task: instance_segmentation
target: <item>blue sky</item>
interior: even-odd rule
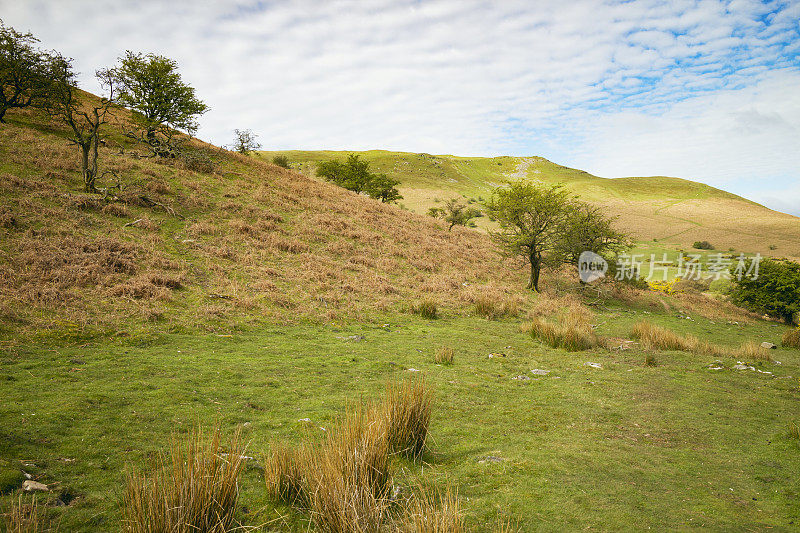
[[[233,128],[253,128],[266,149],[386,149],[466,155],[537,155],[602,176],[672,175],[705,182],[800,216],[800,1],[641,1],[619,2],[572,1],[478,2],[463,0],[428,2],[383,1],[205,2],[173,1],[107,2],[98,10],[96,1],[0,0],[0,18],[17,29],[33,31],[45,46],[74,57],[85,89],[97,89],[90,74],[97,68],[110,65],[127,49],[164,54],[178,61],[184,76],[212,108],[201,120],[200,136],[218,144],[230,142]]]

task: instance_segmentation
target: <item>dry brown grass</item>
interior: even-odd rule
[[[460,508],[457,492],[448,485],[443,491],[420,485],[404,504],[399,518],[396,523],[396,530],[400,533],[460,533],[466,531],[463,514]]]
[[[173,436],[169,455],[160,454],[150,475],[131,470],[126,473],[126,485],[123,498],[124,508],[123,530],[132,533],[162,531],[181,533],[197,532],[222,533],[232,531],[237,528],[234,518],[238,500],[238,477],[243,468],[245,447],[241,440],[239,430],[233,435],[227,447],[223,447],[220,429],[215,428],[209,438],[199,430],[188,436],[183,442]]]
[[[519,313],[519,303],[517,299],[509,298],[503,298],[499,299],[486,295],[488,296],[480,296],[474,301],[476,315],[492,320],[500,317],[509,316],[517,316]]]
[[[455,354],[454,350],[450,347],[441,346],[436,349],[434,356],[434,362],[437,364],[449,365],[453,364]]]
[[[783,334],[782,339],[782,346],[787,347],[796,348],[800,348],[800,328],[796,328],[794,329],[788,330]]]
[[[797,424],[791,421],[789,423],[789,436],[795,439],[800,439],[800,425]]]
[[[555,348],[562,348],[568,351],[581,351],[590,349],[601,344],[601,340],[594,331],[591,322],[595,315],[587,308],[581,304],[579,299],[575,295],[568,293],[563,296],[552,298],[541,294],[530,313],[532,320],[520,326],[523,332],[528,333]]]
[[[8,512],[3,515],[1,523],[4,525],[4,530],[8,533],[37,533],[54,532],[58,530],[58,526],[48,519],[45,509],[37,503],[35,495],[29,503],[21,493],[17,499],[12,499]]]
[[[435,319],[439,317],[438,307],[435,301],[428,299],[418,302],[411,307],[411,312],[420,316],[427,319]]]
[[[703,355],[714,356],[725,356],[741,358],[748,360],[771,360],[769,351],[761,347],[759,343],[751,341],[744,343],[740,348],[732,348],[722,347],[700,339],[692,335],[680,335],[668,329],[658,326],[646,321],[640,321],[634,325],[631,336],[639,341],[644,349],[651,350],[666,350],[681,351]]]
[[[424,451],[431,417],[432,403],[432,393],[423,378],[406,380],[401,383],[392,383],[387,386],[386,392],[383,402],[383,407],[387,421],[386,428],[389,444],[393,452],[402,454],[414,458],[419,458]]]

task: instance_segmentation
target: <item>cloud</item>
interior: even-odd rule
[[[796,85],[800,64],[800,2],[774,0],[770,2],[661,0],[552,2],[452,0],[432,1],[315,1],[235,2],[143,1],[134,6],[122,0],[99,3],[93,0],[0,0],[0,12],[7,24],[34,32],[46,45],[73,57],[85,88],[98,90],[91,76],[96,68],[112,64],[125,50],[154,51],[177,60],[184,76],[212,108],[201,120],[200,136],[221,144],[229,141],[234,128],[252,128],[266,148],[392,149],[472,155],[539,155],[606,175],[669,173],[733,186],[739,193],[754,195],[771,179],[779,186],[797,177],[797,160],[783,151],[796,139]],[[748,184],[749,177],[758,175],[762,181]]]

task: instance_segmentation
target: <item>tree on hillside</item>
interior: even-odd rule
[[[369,162],[361,160],[357,154],[350,154],[344,163],[334,160],[322,162],[318,166],[316,175],[347,189],[359,193],[364,192],[374,199],[378,199],[384,202],[392,202],[403,198],[396,187],[400,182],[389,177],[384,174],[374,174],[369,171]]]
[[[456,225],[475,227],[474,219],[483,215],[480,210],[462,203],[457,198],[453,198],[444,202],[444,207],[433,207],[428,210],[428,215],[433,217],[442,219],[449,224],[449,231]]]
[[[272,163],[283,168],[289,169],[291,167],[290,162],[287,156],[280,154],[282,155],[277,155],[272,159]]]
[[[495,189],[491,198],[486,207],[490,217],[499,223],[500,229],[490,233],[507,256],[522,256],[530,265],[530,276],[527,288],[538,292],[540,275],[545,255],[555,250],[559,240],[559,232],[570,215],[572,208],[572,197],[560,186],[546,187],[520,181]]]
[[[800,264],[789,260],[769,259],[763,259],[758,264],[758,271],[750,272],[746,275],[736,269],[741,267],[736,264],[731,264],[732,284],[731,296],[734,303],[756,311],[780,318],[788,324],[792,323],[795,314],[800,312]]]
[[[564,222],[563,226],[559,231],[555,249],[556,261],[562,263],[578,266],[580,255],[585,251],[591,251],[610,261],[620,253],[630,248],[631,244],[627,235],[617,230],[613,226],[614,219],[605,216],[602,209],[588,204],[576,201]]]
[[[0,20],[0,123],[5,122],[5,115],[8,110],[14,108],[38,107],[44,105],[50,93],[53,82],[51,64],[55,59],[55,54],[40,51],[34,45],[39,41],[30,33],[20,33],[13,28],[7,27]]]
[[[107,96],[98,99],[81,92],[77,87],[70,59],[60,57],[53,60],[51,64],[53,83],[47,105],[48,112],[62,121],[70,128],[69,140],[81,149],[81,167],[85,192],[97,192],[96,182],[99,176],[98,165],[98,149],[100,141],[99,132],[101,126],[106,122],[109,111],[114,104],[114,79],[112,73],[106,69],[97,71],[96,75]]]
[[[261,145],[257,140],[257,136],[250,129],[244,130],[235,129],[234,131],[235,139],[233,147],[235,151],[246,156],[251,152],[260,149]]]
[[[140,139],[148,144],[156,155],[173,156],[176,148],[174,142],[175,129],[186,131],[191,134],[197,129],[196,117],[203,114],[208,110],[208,106],[196,97],[194,88],[184,82],[177,70],[178,66],[175,61],[159,55],[127,52],[119,60],[119,64],[111,70],[113,79],[119,90],[118,102],[136,111],[135,117],[144,131]],[[135,135],[129,131],[130,137]]]

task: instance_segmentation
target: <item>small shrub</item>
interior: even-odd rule
[[[437,305],[434,301],[430,300],[424,300],[412,306],[411,311],[415,314],[419,315],[427,319],[434,319],[438,318],[438,310]]]
[[[767,248],[772,251],[777,250],[777,245],[772,244]]]
[[[792,323],[795,313],[800,312],[800,263],[787,260],[762,259],[759,264],[758,277],[743,275],[740,280],[735,269],[737,265],[731,265],[732,281],[732,299],[735,304],[740,305],[757,312],[780,318],[788,324]]]
[[[517,316],[519,312],[519,305],[516,299],[508,298],[504,298],[500,299],[485,295],[481,295],[475,299],[475,311],[477,315],[491,320],[497,318],[505,316]]]
[[[782,337],[782,346],[787,347],[796,348],[800,348],[800,329],[792,329],[785,332]]]
[[[581,325],[577,324],[565,323],[556,324],[544,321],[540,319],[534,319],[533,321],[523,326],[523,331],[528,332],[535,338],[537,338],[554,348],[562,348],[570,352],[587,350],[596,346],[599,344],[599,340],[593,331],[590,325],[585,324]]]
[[[697,241],[693,243],[693,248],[703,250],[713,250],[714,248],[712,244],[707,241]]]
[[[432,395],[426,386],[423,379],[408,380],[401,384],[396,383],[388,385],[383,404],[388,442],[391,451],[414,458],[419,458],[424,450],[431,416],[432,402]]]
[[[450,365],[454,362],[454,350],[449,347],[440,347],[437,348],[434,356],[434,360],[436,364]]]
[[[290,162],[287,156],[283,155],[277,155],[272,159],[272,163],[283,168],[289,169],[290,167]]]
[[[216,167],[214,161],[206,154],[202,151],[198,150],[185,150],[180,153],[180,158],[183,165],[187,170],[208,174],[213,173]]]
[[[201,531],[219,533],[233,531],[236,526],[234,518],[238,501],[238,477],[243,468],[245,448],[237,431],[233,436],[227,448],[227,453],[223,453],[220,430],[215,428],[210,438],[206,438],[199,429],[182,442],[173,436],[169,455],[160,454],[150,475],[142,474],[130,469],[126,475],[126,485],[123,496],[124,510],[123,530],[132,533],[159,531],[185,533]]]
[[[101,209],[102,213],[116,217],[123,218],[130,217],[130,212],[127,207],[121,204],[115,203],[110,203],[106,205]]]

